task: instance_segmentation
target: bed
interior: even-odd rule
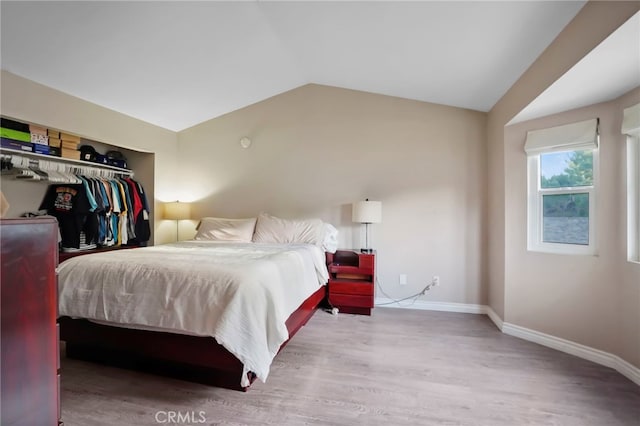
[[[101,362],[124,367],[141,369],[223,387],[246,391],[255,379],[266,380],[272,360],[289,340],[310,318],[325,296],[325,284],[328,278],[324,250],[316,244],[212,241],[193,241],[74,257],[63,262],[58,267],[59,291],[60,339],[66,342],[66,357]]]

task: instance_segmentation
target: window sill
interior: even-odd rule
[[[555,244],[551,245],[543,244],[545,245],[539,245],[529,246],[526,251],[530,252],[552,254],[568,255],[581,256],[590,256],[597,257],[598,255],[597,251],[595,247],[585,246],[581,246],[577,247],[572,245],[559,244]]]

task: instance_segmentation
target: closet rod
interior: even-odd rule
[[[13,156],[49,161],[53,163],[59,163],[64,165],[81,167],[86,168],[109,171],[122,175],[133,177],[134,173],[132,170],[106,165],[79,160],[65,158],[35,153],[4,148],[0,148],[0,153],[4,157],[8,157],[9,160]]]

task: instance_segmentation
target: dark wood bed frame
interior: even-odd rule
[[[211,337],[201,337],[161,332],[147,331],[101,325],[82,319],[74,319],[62,316],[59,320],[60,328],[60,339],[66,343],[66,356],[70,358],[104,363],[121,367],[141,370],[230,389],[247,391],[249,387],[241,387],[240,382],[243,366],[239,360]],[[295,310],[286,322],[290,338],[281,345],[280,351],[296,333],[313,315],[325,296],[327,286],[322,286]],[[254,373],[248,373],[250,384],[256,379]]]

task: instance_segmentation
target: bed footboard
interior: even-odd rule
[[[87,320],[64,317],[59,319],[60,325],[60,339],[66,342],[66,356],[70,358],[103,363],[120,367],[134,369],[230,389],[245,391],[249,388],[240,386],[243,365],[239,360],[211,337],[201,337],[162,332],[148,331],[108,326],[91,322]],[[313,315],[325,296],[324,286],[302,303],[300,307],[292,313],[286,323],[289,333],[289,340],[283,343],[280,350]],[[254,373],[249,373],[250,384],[256,379]]]

